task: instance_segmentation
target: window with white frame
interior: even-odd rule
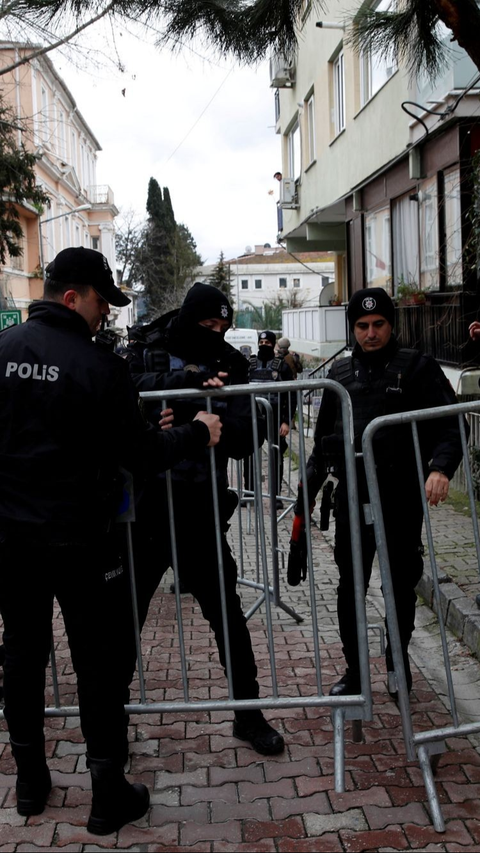
[[[344,70],[344,54],[342,50],[333,63],[333,90],[334,112],[334,119],[335,135],[338,135],[345,127],[345,93]]]
[[[392,296],[390,234],[390,207],[386,206],[365,215],[365,254],[366,282],[368,287],[382,287]]]
[[[98,251],[100,247],[99,242],[100,244],[99,236],[95,236],[91,238],[91,248]]]
[[[262,279],[255,279],[255,289],[262,289]]]
[[[241,282],[241,289],[244,290],[248,290],[248,286],[249,284],[248,279],[242,279]]]
[[[453,287],[460,286],[463,281],[461,203],[460,190],[460,174],[459,167],[444,172],[444,202],[445,224],[445,266],[447,287]]]
[[[76,247],[80,246],[81,237],[80,232],[80,228],[78,224],[75,224],[75,245]]]
[[[296,288],[300,288],[301,286],[301,282],[300,278],[296,277],[294,277],[293,280],[293,287]]]
[[[420,234],[420,283],[422,289],[439,290],[439,232],[438,209],[437,178],[435,177],[421,183],[418,196]]]
[[[298,121],[297,121],[288,135],[287,140],[289,177],[295,180],[299,179],[301,174],[301,152],[300,127]]]
[[[66,215],[63,219],[63,248],[70,247],[71,243],[70,238],[70,217]]]
[[[392,201],[392,227],[394,286],[394,294],[400,283],[414,284],[418,285],[420,277],[420,258],[418,212],[418,201],[411,198],[412,193],[408,193]]]
[[[306,104],[307,130],[308,152],[308,163],[312,163],[315,158],[315,111],[314,96],[313,92]]]
[[[390,78],[397,69],[397,63],[395,55],[391,51],[385,56],[373,51],[362,51],[360,55],[360,78],[361,106],[365,105]],[[395,4],[395,0],[378,0],[370,6],[374,11],[381,12],[393,11]]]
[[[279,277],[279,288],[282,289],[286,289],[287,287],[287,278],[285,277]]]
[[[77,154],[77,139],[76,134],[74,130],[72,130],[71,135],[71,163],[74,168],[78,173]]]

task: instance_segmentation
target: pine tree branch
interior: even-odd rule
[[[8,66],[0,68],[0,76],[10,72],[23,65],[28,63],[37,58],[44,55],[57,48],[67,43],[88,27],[97,22],[111,12],[114,6],[116,5],[115,0],[112,0],[102,11],[92,18],[80,25],[73,31],[66,36],[49,45],[39,48],[31,53],[26,55]]]

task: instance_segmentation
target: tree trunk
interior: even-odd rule
[[[452,32],[457,42],[468,54],[480,71],[480,9],[475,0],[429,0],[439,17]]]

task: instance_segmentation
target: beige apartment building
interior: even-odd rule
[[[42,56],[1,76],[1,90],[5,101],[11,105],[27,129],[25,133],[17,130],[19,145],[22,141],[37,157],[37,183],[43,186],[51,198],[51,204],[40,213],[29,204],[19,208],[20,221],[24,234],[22,256],[10,259],[0,271],[0,287],[3,306],[20,309],[25,320],[27,307],[32,300],[41,296],[43,287],[42,270],[59,251],[70,246],[83,246],[99,250],[107,257],[111,268],[115,270],[115,237],[114,220],[118,212],[111,187],[97,185],[96,174],[97,155],[102,147],[82,115],[72,94],[47,56]],[[31,46],[0,41],[0,66],[6,68],[31,51]],[[125,322],[133,323],[133,316],[125,316]],[[114,323],[120,319],[112,315]]]
[[[306,0],[301,19],[297,56],[271,58],[271,86],[275,89],[276,127],[282,149],[282,176],[279,206],[280,235],[288,251],[334,251],[336,289],[346,301],[355,290],[368,286],[383,286],[393,297],[401,294],[403,284],[421,292],[422,303],[401,308],[398,325],[404,346],[418,346],[434,354],[444,364],[458,369],[477,357],[465,331],[480,305],[476,265],[469,256],[475,172],[473,159],[480,146],[480,132],[476,116],[480,91],[477,68],[445,31],[445,40],[452,51],[446,68],[433,84],[425,77],[411,78],[393,55],[386,60],[367,52],[356,54],[347,42],[353,15],[360,5],[359,0],[327,0],[322,11]],[[392,0],[373,0],[372,7],[384,12],[390,8]]]

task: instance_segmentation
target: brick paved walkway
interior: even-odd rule
[[[199,851],[380,851],[403,850],[448,851],[480,850],[480,736],[450,739],[439,763],[436,780],[447,831],[439,836],[432,827],[419,763],[406,761],[398,711],[385,689],[385,664],[379,653],[377,635],[371,635],[374,718],[363,726],[363,743],[353,743],[349,723],[346,730],[346,794],[335,794],[332,723],[325,709],[303,708],[264,712],[284,732],[287,746],[285,754],[266,760],[232,736],[231,712],[131,716],[131,776],[148,784],[152,793],[152,807],[144,819],[104,839],[89,835],[85,829],[90,800],[89,781],[78,718],[47,718],[46,727],[47,747],[54,787],[43,815],[21,819],[15,808],[13,764],[4,722],[0,727],[0,851],[62,850]],[[430,609],[420,604],[412,647],[413,671],[412,711],[415,731],[447,724],[445,677],[440,656],[437,620]],[[167,591],[171,576],[167,576],[152,605],[143,638],[148,700],[171,699],[181,695],[180,657],[176,645],[175,598]],[[272,613],[280,695],[301,696],[315,693],[311,626],[308,620],[298,625],[278,607]],[[314,530],[314,554],[324,690],[344,671],[336,624],[336,570],[333,562],[330,531],[324,536]],[[225,683],[213,639],[192,597],[183,595],[182,602],[192,698],[225,697]],[[460,720],[480,719],[480,664],[452,634],[448,635]],[[443,570],[460,561],[461,524],[456,512],[438,509],[435,522],[445,539]],[[269,694],[271,683],[263,606],[249,622],[258,665],[262,696]],[[55,632],[62,704],[76,703],[73,678],[61,617],[56,614]],[[306,584],[290,590],[282,581],[282,599],[307,617],[309,592]],[[251,578],[256,564],[255,536],[248,532],[246,509],[242,510],[246,574]],[[381,623],[383,607],[378,577],[374,578],[367,602],[368,622]],[[290,531],[290,518],[280,525],[280,545],[286,550]],[[255,592],[241,586],[245,610],[253,604]],[[236,524],[232,528],[232,546],[239,550]],[[132,698],[138,697],[138,685],[134,684]]]

